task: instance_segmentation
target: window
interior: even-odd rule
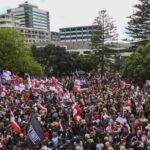
[[[82,53],[86,54],[90,54],[90,51],[85,51]]]

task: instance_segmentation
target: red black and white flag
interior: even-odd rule
[[[10,122],[11,126],[16,132],[21,133],[22,132],[20,127],[15,120],[15,118],[13,112],[11,110],[10,115]]]
[[[80,115],[82,112],[81,108],[77,105],[79,104],[77,104],[76,103],[72,105],[73,113],[73,117],[74,121],[79,121]]]
[[[55,87],[59,93],[63,93],[64,92],[63,89],[63,84],[56,79],[55,77],[52,77],[52,81]]]
[[[75,92],[87,92],[89,90],[88,85],[84,82],[83,82],[80,80],[75,80],[73,90]]]

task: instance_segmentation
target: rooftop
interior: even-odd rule
[[[31,6],[35,8],[37,8],[39,7],[28,3],[28,1],[26,1],[22,4],[19,4],[19,7],[27,6]]]

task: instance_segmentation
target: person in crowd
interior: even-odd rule
[[[0,77],[0,150],[28,150],[27,137],[27,130],[30,114],[34,110],[37,119],[40,123],[44,132],[44,138],[40,144],[36,145],[36,149],[43,150],[126,150],[130,149],[139,150],[150,150],[150,89],[141,88],[135,84],[123,84],[123,83],[119,74],[110,73],[106,72],[102,79],[98,73],[83,75],[78,75],[66,76],[58,79],[62,84],[60,87],[59,82],[52,77],[38,79],[27,75],[24,78],[10,74],[1,74]],[[18,133],[10,126],[10,114],[12,110],[15,120],[22,130]],[[78,85],[75,92],[74,88],[77,84],[74,84],[75,80],[80,81],[80,84],[84,84],[83,88]]]

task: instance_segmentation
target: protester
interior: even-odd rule
[[[102,79],[98,73],[93,74],[65,76],[65,77],[57,79],[54,77],[45,77],[38,79],[26,74],[24,78],[14,75],[9,71],[3,71],[0,77],[0,150],[26,150],[30,149],[49,150],[114,150],[121,149],[119,150],[133,149],[138,150],[142,149],[146,150],[150,150],[150,91],[148,87],[144,87],[142,88],[135,84],[128,84],[124,81],[122,81],[119,74],[106,73]],[[39,142],[34,144],[32,148],[27,138],[32,138],[33,142],[39,138]],[[37,139],[30,134],[29,125],[33,125],[31,131],[37,134]],[[39,132],[33,127],[40,123]],[[31,123],[31,114],[34,113],[35,117]],[[44,136],[39,135],[40,131]]]

